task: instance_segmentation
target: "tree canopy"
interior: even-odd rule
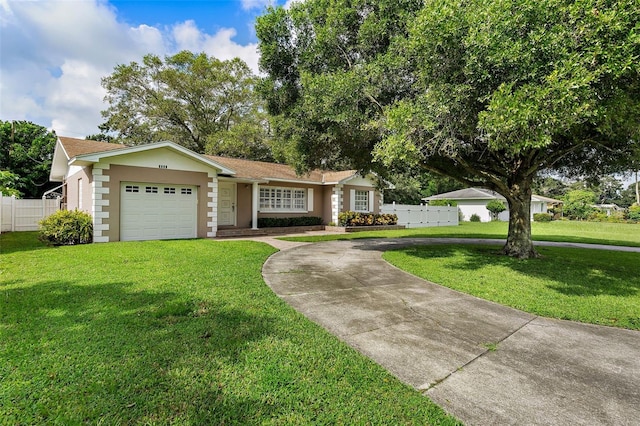
[[[254,90],[256,79],[247,65],[239,58],[223,61],[202,53],[196,54],[186,50],[163,60],[155,55],[146,55],[141,63],[133,62],[127,65],[118,65],[110,76],[103,78],[102,83],[107,92],[105,100],[110,106],[101,113],[106,120],[100,127],[102,133],[93,137],[104,138],[105,133],[113,132],[119,142],[134,145],[166,140],[171,140],[196,152],[256,159],[267,159],[271,158],[270,149],[266,143],[269,130],[267,115],[263,110],[261,99]]]
[[[22,195],[20,191],[16,189],[19,179],[19,177],[13,173],[5,170],[0,170],[0,193],[5,196],[12,196],[19,197]]]
[[[40,198],[45,191],[58,185],[49,181],[50,169],[57,137],[55,133],[48,131],[45,127],[26,121],[0,121],[0,170],[11,173],[3,178],[8,187],[17,191],[25,198]]]
[[[530,207],[532,182],[539,172],[551,170],[578,175],[603,174],[627,169],[640,132],[640,27],[640,11],[635,0],[610,1],[584,0],[578,2],[517,0],[433,1],[307,0],[288,9],[272,8],[257,21],[262,70],[267,74],[260,87],[271,113],[276,116],[276,136],[289,146],[291,158],[309,168],[347,157],[358,167],[382,165],[402,170],[416,166],[451,177],[467,185],[493,189],[507,198],[510,212],[509,231],[504,254],[523,258],[536,256],[530,233]]]

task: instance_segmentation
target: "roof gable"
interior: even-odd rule
[[[233,175],[234,171],[214,162],[210,159],[172,142],[166,141],[141,145],[131,146],[65,137],[59,137],[54,154],[54,159],[50,176],[51,180],[62,181],[70,165],[78,165],[83,166],[98,162],[104,159],[134,157],[140,153],[161,150],[168,150],[202,164],[207,167],[216,169],[221,173]]]

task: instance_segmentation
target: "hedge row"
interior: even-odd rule
[[[273,218],[258,218],[258,228],[284,227],[305,226],[322,225],[322,218],[310,216],[311,217],[295,217]]]
[[[534,213],[533,216],[533,220],[536,222],[548,222],[552,221],[553,217],[551,214],[547,213]]]

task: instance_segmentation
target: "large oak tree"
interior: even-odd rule
[[[465,184],[484,187],[497,191],[507,199],[510,212],[509,230],[504,254],[522,258],[537,256],[531,240],[530,207],[532,181],[539,172],[552,170],[580,175],[602,174],[627,168],[638,137],[640,113],[640,13],[636,0],[606,1],[516,0],[427,1],[311,0],[295,4],[288,10],[275,7],[259,18],[257,27],[262,69],[267,75],[260,87],[275,118],[277,137],[289,148],[291,159],[308,168],[347,158],[357,167],[382,165],[406,169],[414,165],[454,178]]]
[[[198,54],[187,51],[162,59],[155,55],[146,55],[141,63],[134,62],[117,66],[111,75],[103,78],[102,83],[107,92],[105,100],[110,106],[101,113],[106,120],[99,128],[103,132],[115,134],[115,141],[133,145],[169,140],[201,153],[257,159],[271,159],[271,154],[267,141],[269,134],[267,115],[262,106],[262,101],[253,88],[257,79],[246,64],[238,58],[222,61],[202,53]]]

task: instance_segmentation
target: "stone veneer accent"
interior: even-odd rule
[[[332,188],[331,202],[332,222],[338,225],[338,216],[343,206],[343,185],[337,185]]]
[[[103,185],[111,180],[109,176],[103,174],[103,170],[108,170],[111,165],[98,163],[93,166],[92,173],[93,180],[92,189],[92,206],[93,228],[93,240],[95,243],[102,242],[109,242],[109,237],[103,233],[109,230],[109,224],[103,223],[105,219],[109,219],[109,211],[103,207],[109,207],[109,201],[106,196],[110,193],[108,185]]]
[[[217,174],[209,172],[208,177],[209,183],[208,181],[207,196],[208,201],[207,204],[207,237],[211,238],[216,237],[217,229],[217,215],[218,193],[218,181]]]

